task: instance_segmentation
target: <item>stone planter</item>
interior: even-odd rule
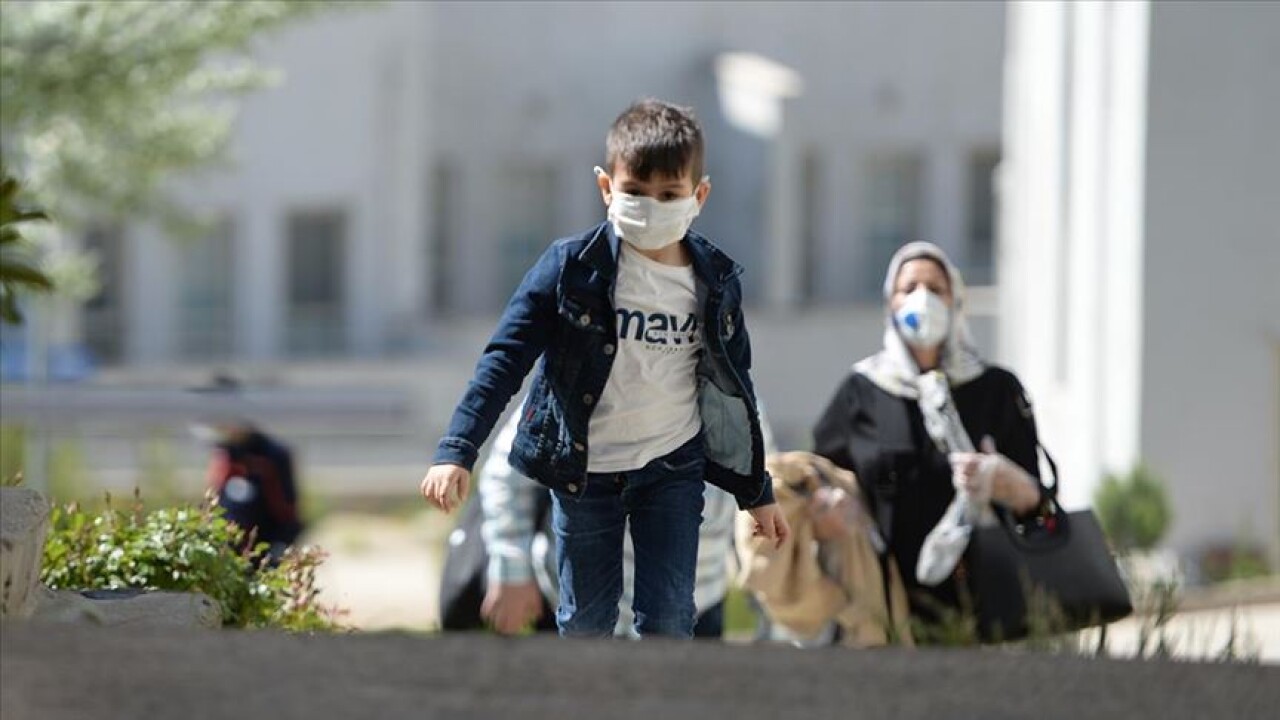
[[[19,487],[2,487],[0,491],[0,618],[26,618],[32,615],[39,599],[38,589],[44,544],[48,529],[49,504],[41,494],[31,489]]]
[[[39,602],[32,617],[38,620],[81,622],[110,626],[131,626],[205,628],[214,629],[221,627],[221,611],[218,605],[206,594],[156,591],[121,590],[82,591],[41,589]]]

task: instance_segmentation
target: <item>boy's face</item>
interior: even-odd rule
[[[709,179],[705,177],[695,184],[689,168],[685,168],[679,177],[656,173],[643,180],[631,174],[630,168],[620,163],[613,166],[611,174],[601,173],[597,174],[597,183],[602,195],[602,199],[606,207],[611,204],[614,192],[619,192],[624,194],[651,198],[661,202],[677,201],[694,195],[700,208],[704,205],[711,188]]]

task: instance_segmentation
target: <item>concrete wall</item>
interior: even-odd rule
[[[1252,541],[1269,545],[1273,561],[1280,562],[1280,407],[1280,232],[1277,220],[1280,156],[1280,87],[1271,75],[1280,64],[1280,6],[1268,3],[1157,3],[1152,6],[1146,207],[1146,232],[1141,429],[1143,458],[1170,481],[1177,518],[1170,542],[1183,549],[1206,542],[1231,543],[1248,532]]]

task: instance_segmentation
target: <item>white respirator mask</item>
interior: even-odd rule
[[[950,330],[950,309],[940,296],[924,288],[920,287],[908,295],[902,305],[894,314],[894,321],[900,335],[907,344],[916,349],[932,349],[941,344],[947,337]]]

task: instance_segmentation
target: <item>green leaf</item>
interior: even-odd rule
[[[0,320],[13,325],[18,325],[22,323],[24,318],[17,303],[17,297],[5,287],[0,287]]]
[[[53,286],[52,281],[40,270],[16,261],[0,260],[0,283],[22,285],[43,290],[51,290]]]

